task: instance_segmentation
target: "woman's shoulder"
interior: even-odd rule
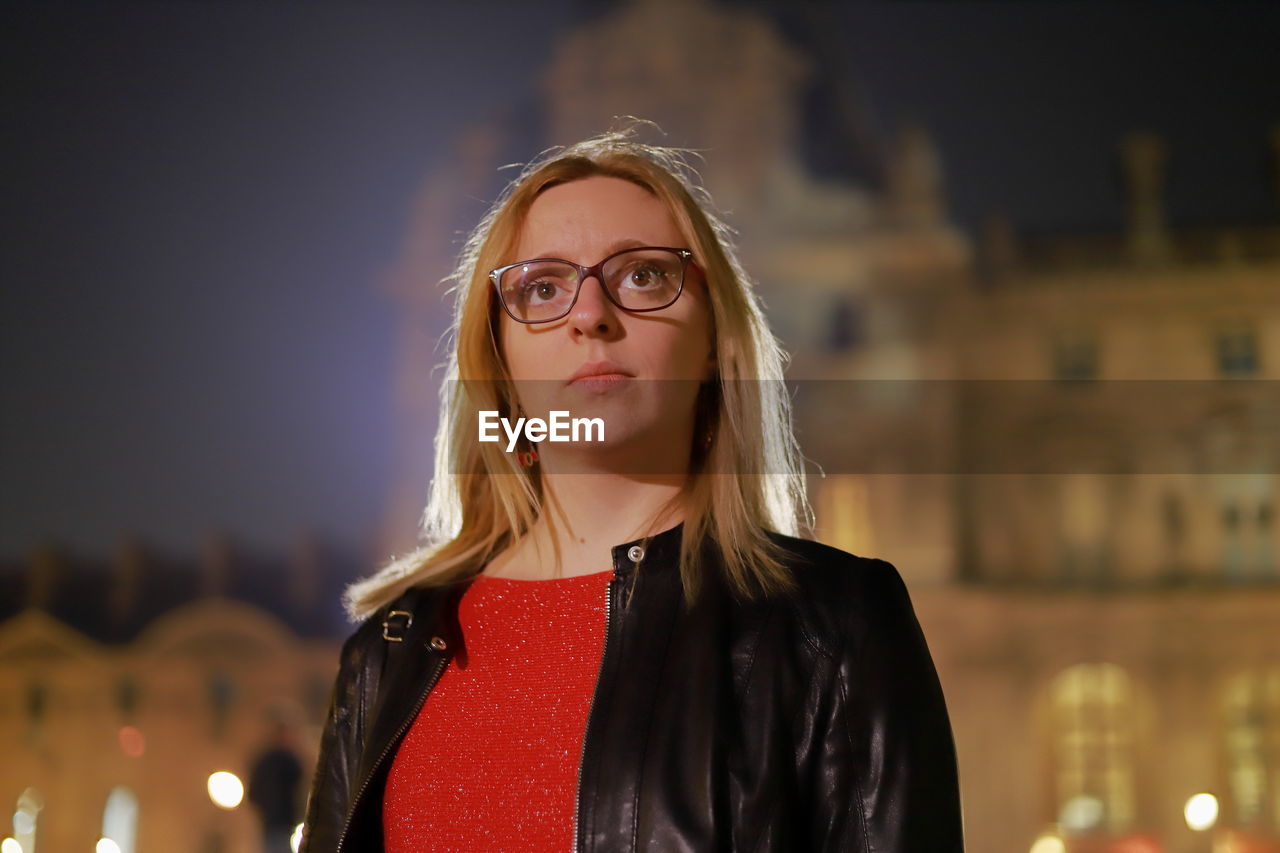
[[[788,569],[799,583],[815,592],[838,593],[842,590],[869,591],[886,586],[901,584],[901,577],[895,565],[881,558],[858,555],[815,540],[786,535],[773,531],[766,531],[769,538],[782,549]]]
[[[787,568],[796,585],[795,590],[785,597],[789,610],[813,633],[815,642],[824,650],[834,654],[849,643],[851,634],[901,629],[903,622],[913,623],[915,618],[906,586],[896,566],[887,560],[855,554],[818,541],[769,531],[768,536],[781,548]]]
[[[341,656],[344,664],[354,664],[371,650],[381,648],[387,640],[388,631],[395,633],[409,627],[417,609],[421,608],[423,600],[434,593],[434,589],[413,585],[394,599],[361,616],[352,626],[342,645]]]

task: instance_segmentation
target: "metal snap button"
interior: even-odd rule
[[[431,647],[436,650],[442,651],[447,648],[447,643],[441,636],[433,636],[429,642]]]
[[[645,552],[643,548],[637,545],[631,547],[628,552],[628,558],[633,562],[638,563],[643,559]]]

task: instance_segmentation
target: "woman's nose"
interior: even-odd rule
[[[585,333],[604,332],[613,327],[616,321],[615,307],[606,294],[602,282],[595,276],[590,276],[582,282],[578,296],[570,315],[571,322],[575,330]]]

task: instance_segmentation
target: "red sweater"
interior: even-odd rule
[[[382,808],[386,853],[427,853],[431,851],[568,851],[571,847],[578,774],[584,729],[602,655],[605,623],[605,598],[612,571],[535,582],[479,575],[458,604],[466,658],[452,658],[399,746],[389,771]]]

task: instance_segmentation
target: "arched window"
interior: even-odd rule
[[[1118,833],[1129,830],[1135,818],[1134,699],[1131,681],[1123,669],[1110,663],[1076,665],[1060,673],[1050,686],[1054,798],[1058,821],[1069,834]]]
[[[1243,829],[1280,827],[1280,666],[1238,674],[1228,681],[1222,697],[1229,810],[1234,824]]]
[[[120,853],[136,853],[137,822],[139,809],[136,795],[126,786],[117,786],[111,790],[106,802],[103,819],[102,836],[114,842]]]

